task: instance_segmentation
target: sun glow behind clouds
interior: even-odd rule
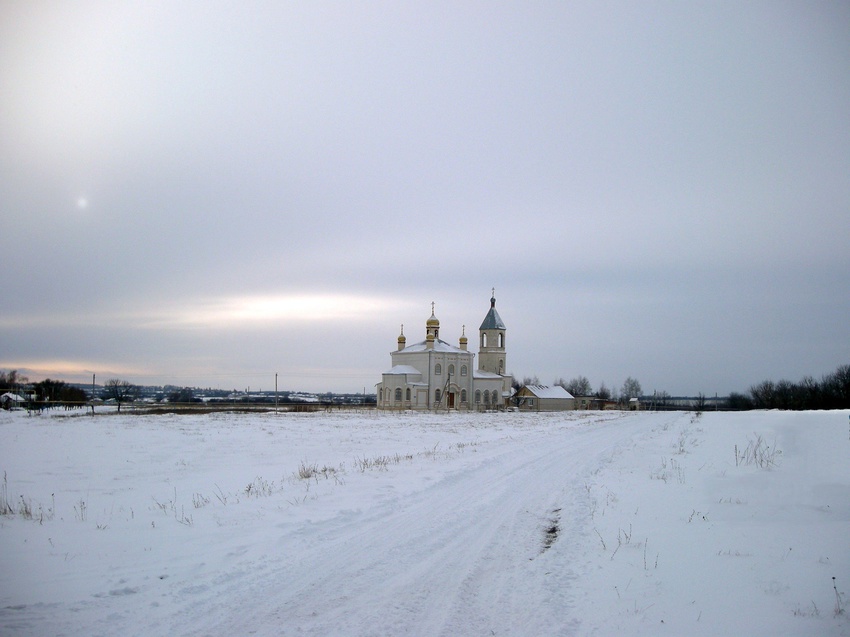
[[[51,313],[8,315],[0,316],[0,327],[7,329],[24,329],[33,327],[70,326],[78,328],[148,329],[191,328],[220,328],[237,329],[273,323],[338,322],[355,323],[369,321],[377,314],[384,312],[398,313],[411,306],[410,301],[399,299],[336,294],[316,295],[303,294],[299,295],[261,295],[195,299],[172,305],[161,305],[152,300],[143,307],[125,307],[117,310],[110,307],[84,311],[58,311]]]
[[[49,378],[60,379],[66,382],[79,383],[86,383],[92,381],[92,375],[96,373],[98,382],[113,377],[135,377],[150,373],[150,371],[141,367],[121,364],[114,361],[92,360],[85,359],[75,360],[38,358],[4,361],[0,362],[0,368],[15,369],[28,378],[30,382],[37,382]]]
[[[228,297],[197,302],[189,307],[184,306],[165,312],[153,320],[149,326],[200,327],[229,327],[255,323],[327,321],[365,321],[379,312],[393,308],[397,311],[402,303],[393,299],[333,294],[327,295],[271,295]]]

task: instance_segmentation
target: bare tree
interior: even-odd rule
[[[705,410],[706,402],[706,397],[701,391],[697,396],[693,403],[693,407],[694,411],[700,414]]]
[[[581,375],[571,379],[568,391],[575,396],[590,396],[592,393],[592,387],[587,377]]]
[[[559,385],[568,391],[572,396],[590,396],[592,393],[592,389],[589,380],[585,377],[580,375],[567,382],[562,378],[558,379],[554,384]]]
[[[511,379],[511,384],[512,388],[516,391],[520,391],[518,390],[521,389],[522,385],[521,381],[514,376],[512,376]]]
[[[609,400],[613,397],[611,392],[603,381],[600,386],[598,390],[593,394],[598,398],[602,400]]]
[[[736,392],[730,392],[727,402],[729,409],[736,410],[748,410],[753,409],[753,400],[747,395]]]
[[[621,391],[621,399],[623,402],[627,402],[632,398],[640,398],[642,391],[640,383],[635,379],[631,377],[628,377],[623,384]]]
[[[824,376],[821,383],[822,393],[821,401],[824,409],[835,409],[850,408],[850,365],[842,365],[832,373]]]
[[[127,402],[132,402],[138,396],[138,388],[127,381],[115,378],[105,382],[103,393],[105,398],[115,400],[118,406],[118,412],[120,413],[122,403]]]
[[[758,409],[767,409],[775,407],[775,384],[771,381],[764,381],[751,387],[750,390],[754,407]]]
[[[0,370],[0,389],[7,389],[11,390],[16,389],[19,385],[28,383],[28,378],[19,374],[17,370],[11,370],[8,373]]]

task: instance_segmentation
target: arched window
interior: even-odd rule
[[[400,388],[396,388],[395,393],[395,401],[397,402],[401,402],[402,398],[402,389]]]
[[[461,368],[461,376],[467,376],[468,371],[466,365],[462,365]]]
[[[485,404],[489,404],[490,402],[490,394],[489,390],[485,390],[484,393],[484,402]]]
[[[448,368],[448,373],[450,376],[454,376],[455,374],[455,366],[452,364],[450,364]]]
[[[466,403],[467,401],[467,391],[466,389],[462,389],[461,392],[461,403]]]
[[[475,399],[475,403],[478,404],[481,402],[481,392],[480,390],[476,390],[474,395]]]
[[[441,364],[437,363],[435,366],[434,371],[435,375],[441,375],[442,371],[442,369]]]
[[[435,392],[435,404],[439,404],[441,400],[441,393],[440,389],[436,389]]]
[[[500,333],[499,332],[498,339],[498,347],[500,348],[504,348],[504,334]]]
[[[481,347],[487,347],[487,337],[486,333],[482,333],[481,336]]]
[[[499,362],[499,371],[500,373],[504,371],[504,359],[500,359]]]
[[[411,388],[407,387],[409,388],[406,388],[406,401],[408,401],[408,403],[411,399]]]

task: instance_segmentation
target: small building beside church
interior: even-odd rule
[[[506,327],[495,307],[496,300],[494,294],[490,300],[490,307],[479,329],[479,353],[476,367],[475,353],[469,351],[464,326],[456,347],[440,338],[440,323],[435,314],[433,302],[431,316],[426,320],[425,340],[411,345],[407,344],[403,326],[397,340],[397,349],[391,353],[391,368],[383,373],[381,381],[376,386],[377,407],[381,409],[440,410],[480,411],[506,408],[512,392],[511,377],[506,371]]]
[[[576,409],[576,400],[568,391],[559,385],[552,386],[542,385],[524,385],[517,393],[514,400],[521,411],[563,411]]]
[[[613,409],[617,407],[616,401],[607,400],[596,396],[575,396],[575,409],[580,410],[596,410]]]

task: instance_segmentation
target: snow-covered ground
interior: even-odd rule
[[[850,411],[833,412],[617,413],[427,415],[358,413],[63,416],[62,412],[29,417],[25,412],[0,413],[0,487],[13,513],[0,516],[0,635],[17,635],[426,635],[850,635]]]

